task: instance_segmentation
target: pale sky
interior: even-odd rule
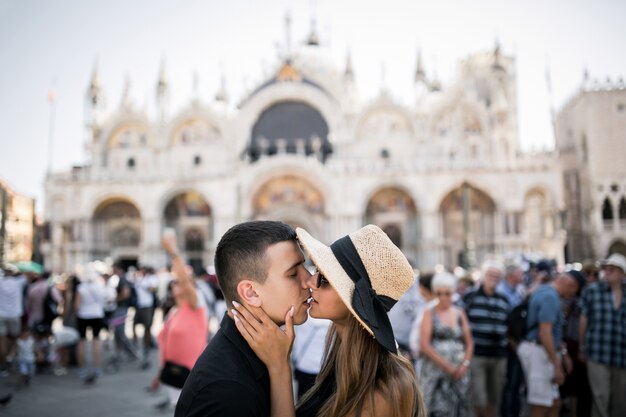
[[[310,29],[310,21],[314,15],[323,47],[328,48],[337,67],[343,69],[347,49],[351,51],[359,92],[365,101],[373,99],[381,89],[381,66],[386,66],[386,85],[400,102],[411,105],[417,48],[421,48],[427,76],[436,73],[444,85],[453,78],[457,62],[469,54],[491,50],[498,38],[504,53],[516,57],[519,109],[520,139],[523,149],[553,146],[550,112],[551,103],[557,110],[579,89],[585,67],[593,79],[626,77],[626,1],[614,0],[525,0],[439,0],[435,1],[407,0],[230,0],[226,1],[206,0],[0,0],[0,178],[20,192],[37,198],[40,213],[43,206],[43,182],[48,162],[50,119],[49,90],[56,96],[53,129],[53,171],[66,170],[85,161],[83,142],[83,111],[84,95],[96,60],[109,111],[118,107],[126,75],[131,79],[131,96],[139,108],[146,104],[153,113],[155,87],[160,61],[164,58],[172,96],[171,113],[177,113],[192,96],[194,71],[198,74],[200,100],[212,101],[223,70],[231,102],[238,102],[246,91],[262,81],[264,72],[277,62],[277,48],[285,42],[284,14],[291,13],[293,44],[304,41]],[[547,93],[546,68],[551,68],[552,96]]]

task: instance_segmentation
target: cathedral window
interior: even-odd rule
[[[624,197],[622,197],[620,201],[619,208],[619,219],[623,221],[626,220],[626,198]]]
[[[604,201],[602,207],[602,217],[604,224],[605,229],[612,229],[614,215],[613,212],[613,208],[611,202],[607,196]]]

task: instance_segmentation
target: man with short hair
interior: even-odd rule
[[[562,331],[564,320],[560,299],[571,299],[585,284],[585,277],[578,271],[573,270],[558,275],[552,282],[542,285],[534,292],[529,301],[527,321],[528,332],[525,339],[518,347],[518,354],[525,374],[530,417],[558,417],[561,403],[558,386],[564,383],[564,374],[561,356],[568,353],[562,351]]]
[[[506,320],[509,309],[509,305],[505,297],[496,292],[496,288],[502,277],[501,267],[494,263],[488,263],[483,268],[482,282],[478,289],[468,293],[463,298],[463,305],[467,315],[474,343],[474,358],[470,366],[472,395],[474,400],[476,414],[486,417],[495,417],[501,400],[501,392],[505,377],[507,349]]]
[[[135,313],[133,321],[133,330],[134,340],[136,343],[137,337],[137,326],[140,325],[144,327],[143,344],[143,359],[141,367],[145,370],[149,367],[149,355],[152,344],[152,335],[151,330],[153,321],[155,306],[155,295],[158,284],[158,279],[155,274],[153,268],[147,267],[143,267],[139,273],[135,276],[135,282],[133,283],[137,296],[137,304],[135,307]]]
[[[307,320],[308,299],[310,295],[306,282],[310,275],[304,266],[305,258],[296,241],[295,231],[287,224],[271,221],[252,221],[236,225],[227,231],[218,244],[215,255],[215,266],[220,286],[230,310],[234,301],[262,308],[277,325],[284,324],[288,314],[292,315],[294,324],[301,324]],[[218,416],[257,417],[270,416],[270,372],[283,370],[268,369],[252,350],[236,328],[232,316],[230,312],[223,317],[220,328],[198,360],[186,382],[176,407],[175,417],[214,417]]]
[[[496,288],[496,292],[504,296],[507,300],[511,309],[522,303],[523,298],[523,291],[522,287],[523,275],[523,270],[519,265],[515,264],[506,265],[504,279],[500,281]]]
[[[626,301],[624,300],[626,292],[626,257],[620,254],[611,254],[601,265],[605,280],[591,284],[582,294],[582,312],[579,324],[579,338],[583,355],[582,360],[586,355],[588,377],[593,399],[592,417],[626,416]]]

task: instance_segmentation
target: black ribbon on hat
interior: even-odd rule
[[[396,344],[391,325],[387,312],[394,306],[396,302],[393,298],[383,295],[379,295],[372,287],[369,276],[356,248],[348,235],[334,242],[330,247],[334,255],[343,269],[348,275],[355,285],[354,293],[352,299],[352,306],[359,316],[370,328],[373,332],[378,343],[390,351],[396,353],[397,351]]]

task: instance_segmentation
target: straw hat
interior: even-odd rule
[[[400,250],[378,226],[368,225],[338,240],[329,247],[315,239],[305,229],[297,228],[296,233],[300,243],[320,272],[325,276],[349,310],[363,327],[384,347],[393,352],[397,352],[396,343],[387,313],[395,303],[415,282],[413,270],[406,258]]]

